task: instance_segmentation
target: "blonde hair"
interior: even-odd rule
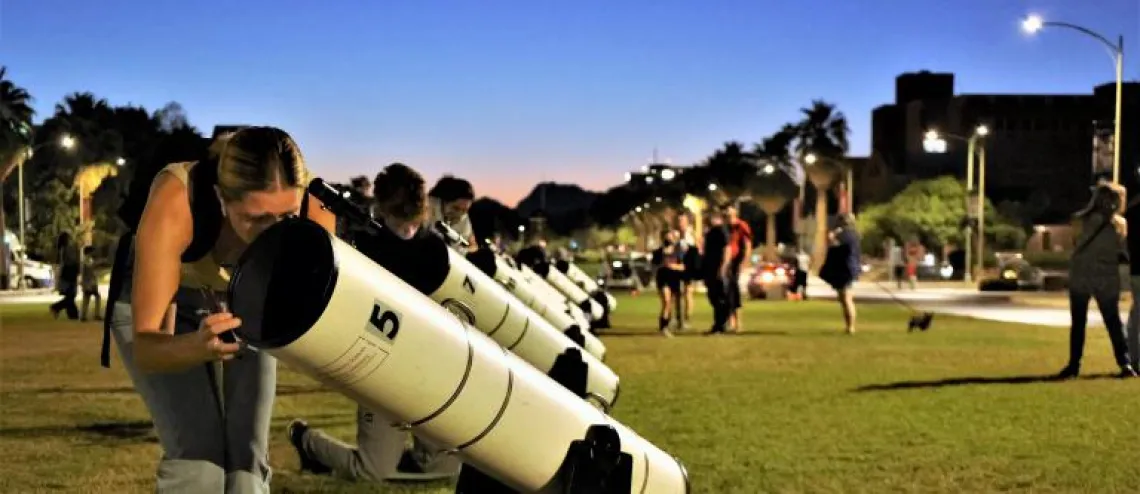
[[[210,147],[210,158],[216,163],[217,177],[216,183],[222,199],[228,202],[240,200],[248,193],[253,192],[306,187],[308,180],[308,174],[303,157],[297,144],[288,133],[276,127],[248,127],[217,137]]]

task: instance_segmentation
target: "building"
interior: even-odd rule
[[[986,125],[990,132],[986,139],[986,194],[994,203],[1009,211],[1017,211],[1023,221],[1052,223],[1080,208],[1089,197],[1089,187],[1094,181],[1094,135],[1108,133],[1106,144],[1111,145],[1111,131],[1116,89],[1113,83],[1096,86],[1089,94],[955,94],[953,74],[925,72],[900,74],[896,79],[895,102],[872,111],[872,168],[891,175],[890,191],[876,190],[868,194],[868,200],[883,199],[907,181],[951,174],[963,178],[966,174],[966,142],[949,138],[947,153],[928,154],[923,145],[925,133],[932,129],[948,135],[969,136],[978,125]],[[1121,181],[1131,189],[1139,188],[1140,143],[1135,139],[1122,139]],[[1140,82],[1127,82],[1124,87],[1123,136],[1134,135],[1140,121]],[[1111,173],[1110,157],[1105,172]]]

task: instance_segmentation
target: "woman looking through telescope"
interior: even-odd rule
[[[282,218],[299,214],[315,221],[331,232],[335,231],[335,217],[322,209],[318,201],[303,190],[310,180],[298,146],[286,132],[273,127],[250,127],[216,138],[207,156],[200,161],[170,164],[156,175],[140,220],[134,244],[133,279],[124,286],[113,313],[112,332],[130,376],[153,418],[163,452],[157,471],[157,492],[269,493],[268,435],[276,384],[276,360],[264,353],[248,351],[232,335],[241,322],[216,301],[225,299],[230,268],[253,239]]]
[[[318,430],[310,429],[306,422],[297,418],[288,427],[288,437],[296,450],[303,470],[318,474],[329,473],[348,480],[363,480],[377,482],[388,480],[434,480],[457,476],[461,463],[453,457],[444,455],[436,448],[415,437],[413,449],[405,450],[407,433],[392,425],[393,421],[358,404],[356,448],[344,443]],[[414,255],[414,252],[402,252],[400,248],[413,250],[417,249],[417,244],[409,241],[431,233],[428,227],[423,227],[429,209],[424,178],[416,171],[401,163],[394,163],[386,167],[377,175],[373,184],[373,214],[386,228],[380,235],[394,235],[398,241],[383,241],[386,254],[398,257]],[[371,239],[359,237],[355,239],[367,246]]]

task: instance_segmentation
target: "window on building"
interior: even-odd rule
[[[1053,245],[1052,232],[1049,230],[1043,230],[1041,233],[1041,238],[1042,250],[1050,253],[1053,249]]]

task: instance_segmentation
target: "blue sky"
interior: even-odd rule
[[[1019,31],[1018,19],[1028,12],[1086,26],[1113,38],[1119,34],[1140,55],[1140,7],[1135,0],[778,0],[623,0],[536,1],[350,0],[320,2],[301,0],[99,0],[0,0],[0,62],[8,66],[10,77],[33,92],[42,117],[67,93],[87,89],[115,104],[136,103],[155,109],[172,100],[182,103],[193,123],[207,132],[217,122],[279,125],[296,136],[314,172],[338,181],[354,174],[371,174],[397,159],[421,170],[431,180],[448,171],[471,179],[479,192],[513,204],[541,179],[574,182],[595,190],[614,185],[626,172],[647,162],[655,149],[678,165],[699,161],[727,139],[755,142],[798,117],[798,110],[817,97],[836,103],[851,121],[853,155],[868,152],[871,109],[893,99],[893,78],[900,72],[925,69],[956,72],[959,92],[1031,93],[1084,92],[1114,76],[1104,47],[1077,33],[1053,29],[1029,38]],[[1140,77],[1140,57],[1126,58],[1126,79]]]

